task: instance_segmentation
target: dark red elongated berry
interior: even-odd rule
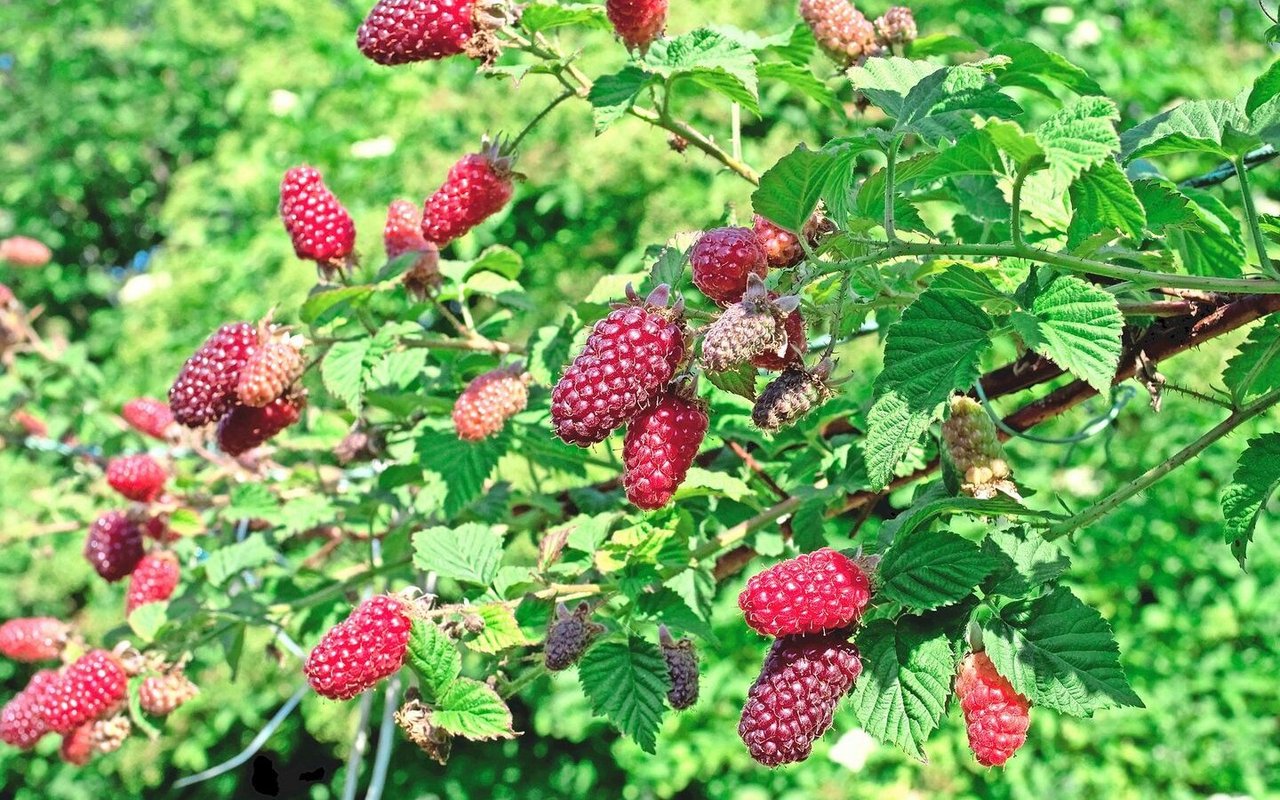
[[[779,563],[753,576],[739,597],[739,605],[750,627],[762,634],[778,636],[821,632],[843,628],[856,622],[871,598],[871,586],[868,577],[856,561],[830,548],[822,548]]]
[[[66,735],[87,722],[107,714],[120,706],[125,700],[128,676],[116,657],[103,650],[91,650],[68,667],[44,688],[38,701],[40,712],[51,730]]]
[[[169,392],[169,404],[175,420],[183,426],[198,428],[216,420],[228,411],[235,402],[235,391],[242,369],[259,345],[259,333],[256,325],[246,322],[225,324],[208,338],[185,363]]]
[[[24,689],[12,698],[0,711],[0,741],[23,750],[31,749],[50,729],[39,710],[39,700],[47,686],[58,678],[58,674],[51,670],[41,670],[32,677]]]
[[[110,511],[99,516],[91,526],[84,551],[86,558],[100,576],[110,582],[118,581],[131,573],[143,556],[143,531],[141,526],[131,521],[125,513],[120,511]]]
[[[219,422],[216,435],[219,448],[228,455],[238,456],[263,444],[300,419],[304,401],[299,397],[286,395],[260,408],[250,406],[238,405],[231,409]]]
[[[659,397],[628,423],[623,452],[624,468],[623,483],[628,499],[639,508],[656,509],[666,505],[685,478],[706,434],[709,422],[704,404],[677,391],[669,391]]]
[[[677,641],[673,639],[665,626],[660,626],[659,631],[660,646],[666,663],[670,686],[667,696],[669,705],[676,710],[687,709],[695,704],[699,695],[699,674],[697,653],[692,640],[686,637]]]
[[[751,228],[726,227],[711,230],[702,234],[690,250],[690,258],[693,282],[704,295],[720,304],[735,303],[741,299],[747,288],[749,275],[754,274],[763,279],[768,269],[767,256]]]
[[[305,666],[306,679],[318,694],[331,699],[350,699],[398,671],[404,662],[411,625],[404,603],[396,597],[380,595],[365,600],[353,610],[347,619],[330,629],[309,654]]]
[[[180,570],[178,559],[171,551],[155,551],[143,557],[131,575],[126,597],[126,614],[132,613],[137,607],[149,603],[166,601],[171,597],[179,582]]]
[[[741,717],[738,732],[754,760],[763,765],[773,767],[805,760],[811,754],[813,743],[829,729],[837,703],[853,686],[862,671],[857,648],[848,641],[848,631],[824,635],[790,636],[777,639],[766,657],[760,674],[750,689]]]
[[[357,46],[365,56],[381,65],[395,65],[442,58],[463,53],[476,28],[473,18],[474,0],[378,0],[357,30]]]

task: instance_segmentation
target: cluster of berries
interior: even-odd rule
[[[593,621],[589,605],[583,601],[572,612],[562,603],[557,605],[544,642],[544,664],[549,671],[556,672],[567,669],[579,661],[596,638],[605,631],[605,627]],[[695,705],[699,695],[699,678],[698,659],[694,643],[687,637],[675,641],[665,625],[659,625],[659,643],[668,675],[668,704],[675,710],[683,710]]]
[[[259,446],[299,420],[305,403],[305,393],[296,385],[306,365],[301,338],[265,320],[257,326],[247,322],[227,323],[211,335],[184,364],[169,392],[169,407],[176,422],[189,428],[200,428],[217,420],[216,438],[219,446],[227,455],[238,456]]]
[[[61,757],[70,764],[83,765],[96,755],[109,753],[119,748],[131,731],[131,722],[124,711],[130,676],[146,674],[139,684],[139,703],[144,712],[157,716],[167,715],[196,694],[196,689],[179,667],[169,667],[117,648],[116,653],[98,649],[85,650],[66,624],[50,617],[12,619],[0,626],[0,655],[22,662],[37,662],[64,659],[64,665],[59,670],[43,669],[33,674],[25,688],[0,709],[0,741],[23,750],[31,750],[46,734],[55,733],[62,737]]]
[[[767,655],[760,674],[749,690],[738,730],[753,759],[770,767],[807,760],[813,745],[831,726],[835,708],[856,682],[862,667],[856,647],[849,640],[872,595],[871,581],[859,562],[827,547],[780,563],[752,577],[738,599],[748,625],[761,634],[777,637]]]
[[[868,58],[891,52],[895,46],[907,45],[917,37],[917,27],[911,9],[902,6],[892,7],[872,23],[848,0],[799,0],[800,14],[812,31],[821,50],[842,69],[860,64]]]
[[[439,250],[505,207],[514,193],[514,156],[506,144],[485,142],[481,151],[464,156],[450,168],[442,185],[426,199],[421,212],[411,201],[398,199],[389,204],[383,239],[388,261],[411,253],[416,255],[403,276],[404,285],[420,300],[429,295],[440,283]],[[286,171],[280,189],[280,213],[298,258],[315,262],[322,275],[328,277],[353,263],[356,232],[350,213],[326,186],[319,170],[305,164]]]

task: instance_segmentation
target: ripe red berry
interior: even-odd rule
[[[170,551],[157,551],[146,555],[139,562],[131,575],[126,597],[126,614],[132,613],[137,607],[149,603],[166,601],[171,597],[178,584],[180,576],[180,567],[177,557]]]
[[[139,687],[139,699],[142,709],[148,714],[155,716],[166,716],[199,693],[197,688],[181,671],[163,675],[152,675],[144,678]]]
[[[766,254],[751,229],[729,227],[710,230],[702,234],[690,250],[693,282],[704,295],[720,304],[734,303],[741,299],[747,288],[749,275],[754,274],[762,278],[767,274],[768,266]]]
[[[280,189],[280,213],[298,258],[317,262],[324,268],[342,267],[353,252],[356,233],[352,219],[345,208],[325,185],[320,172],[312,166],[303,165],[289,169],[285,174]]]
[[[586,651],[593,640],[605,630],[604,626],[592,621],[590,617],[590,608],[585,602],[579,604],[573,612],[569,612],[564,604],[557,604],[556,614],[549,626],[544,645],[544,663],[549,671],[561,671],[575,664]]]
[[[775,641],[766,657],[759,676],[751,687],[741,716],[738,732],[754,760],[763,765],[773,767],[805,760],[810,755],[813,743],[827,731],[831,724],[834,711],[840,700],[853,686],[861,672],[861,664],[856,647],[848,641],[847,631],[838,634],[785,637]]]
[[[310,684],[318,694],[331,699],[349,699],[372,687],[401,668],[407,647],[411,623],[404,604],[397,598],[385,594],[366,599],[342,622],[330,629],[310,653],[305,664],[305,673]]]
[[[110,713],[125,700],[128,676],[118,660],[111,654],[102,650],[91,650],[68,667],[44,688],[38,701],[40,713],[51,730],[65,735],[87,722]]]
[[[157,399],[142,396],[124,403],[121,414],[127,423],[136,430],[155,439],[165,440],[169,426],[174,422],[173,415],[167,403]]]
[[[239,405],[231,409],[220,421],[217,427],[216,436],[219,448],[228,455],[237,456],[261,445],[300,419],[304,403],[300,397],[286,395],[261,408]]]
[[[307,364],[302,351],[303,341],[300,337],[290,336],[282,332],[276,332],[255,351],[246,362],[239,376],[236,388],[237,399],[246,406],[263,407],[285,394],[301,376]]]
[[[259,345],[259,334],[256,326],[247,322],[225,324],[210,336],[185,363],[169,392],[169,404],[175,420],[186,427],[199,428],[217,419],[227,412],[235,402],[235,391],[242,369]]]
[[[709,421],[704,405],[696,399],[687,398],[677,391],[668,391],[644,409],[628,423],[623,452],[624,468],[623,483],[628,499],[639,508],[656,509],[666,505],[685,478],[706,434]]]
[[[70,626],[57,619],[48,617],[13,618],[0,625],[0,654],[15,661],[32,662],[58,659],[70,633]]]
[[[156,499],[163,491],[167,476],[165,469],[151,456],[143,453],[109,459],[106,470],[106,478],[109,485],[127,499],[139,502],[150,502]]]
[[[438,268],[438,251],[435,245],[425,239],[422,232],[422,213],[418,206],[408,200],[398,199],[390,203],[384,230],[384,248],[388,260],[393,260],[407,253],[417,253],[423,256],[436,256],[433,260]]]
[[[464,52],[467,44],[475,32],[473,17],[474,0],[379,0],[359,27],[357,34],[357,46],[365,56],[382,65],[395,65],[442,58]]]
[[[0,261],[8,262],[11,266],[24,267],[40,267],[49,263],[52,257],[50,249],[40,241],[26,236],[15,236],[0,240]]]
[[[502,430],[506,421],[526,407],[528,398],[527,386],[532,377],[520,367],[508,367],[489,371],[472,380],[455,402],[452,413],[453,422],[459,439],[466,441],[479,441]]]
[[[635,49],[645,52],[654,39],[660,35],[665,25],[668,9],[668,0],[606,0],[606,13],[616,32],[628,49]]]
[[[759,633],[776,636],[815,633],[843,628],[856,622],[872,596],[870,581],[857,562],[831,548],[822,548],[779,563],[752,577],[738,599],[748,625]]]
[[[872,23],[847,0],[800,0],[799,5],[801,16],[812,31],[820,49],[840,67],[852,66],[879,52],[875,29]]]
[[[423,213],[422,234],[427,241],[442,247],[465,234],[504,207],[512,197],[513,191],[512,157],[503,153],[499,145],[491,145],[480,153],[467,155],[451,167],[442,185],[426,200]]]
[[[666,627],[662,624],[659,628],[660,645],[666,664],[670,685],[667,695],[669,705],[676,710],[687,709],[696,703],[699,693],[698,657],[693,642],[686,637],[676,641],[671,637]]]
[[[81,766],[88,764],[96,753],[94,730],[94,726],[92,722],[82,725],[63,737],[63,741],[60,747],[59,754],[62,760],[70,765]]]
[[[602,441],[609,433],[627,422],[667,386],[687,352],[686,332],[680,308],[666,308],[667,290],[663,285],[642,304],[633,299],[631,303],[616,309],[596,324],[582,351],[566,369],[552,391],[551,414],[555,433],[566,443],[585,446]]]
[[[118,581],[131,573],[143,556],[142,527],[131,521],[124,512],[112,511],[100,515],[91,526],[84,551],[85,557],[100,576],[110,582]]]
[[[996,671],[995,667],[984,651],[968,654],[961,663],[955,683],[955,691],[960,702],[966,723],[969,745],[979,763],[985,766],[1001,766],[1025,743],[1029,722],[1030,702],[1016,692],[1008,681]]]
[[[0,711],[0,740],[10,745],[24,750],[32,748],[50,729],[39,712],[39,700],[48,685],[59,677],[53,670],[41,670],[32,677],[24,689],[11,699]]]

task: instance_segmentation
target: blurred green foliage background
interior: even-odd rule
[[[29,306],[44,305],[41,332],[75,342],[66,369],[0,377],[0,410],[26,403],[21,385],[41,385],[36,411],[61,433],[117,450],[124,435],[94,415],[138,394],[162,395],[184,354],[225,319],[256,318],[275,305],[288,320],[315,279],[311,265],[295,260],[275,213],[279,177],[289,165],[316,164],[356,218],[365,264],[380,264],[380,230],[388,200],[423,197],[485,132],[516,131],[556,93],[547,78],[486,79],[463,60],[385,70],[363,59],[352,44],[364,2],[297,0],[21,0],[0,5],[0,235],[34,235],[54,248],[54,265],[0,275]],[[807,764],[773,773],[750,763],[734,732],[738,710],[765,647],[735,616],[736,583],[721,588],[715,652],[704,653],[704,698],[693,712],[670,719],[653,758],[593,720],[572,677],[563,677],[516,703],[518,740],[501,744],[458,744],[448,768],[438,767],[398,741],[387,798],[924,798],[1194,798],[1217,794],[1280,797],[1280,526],[1265,520],[1244,574],[1222,544],[1218,497],[1244,441],[1219,445],[1070,544],[1075,589],[1113,622],[1129,677],[1148,709],[1107,712],[1085,722],[1035,712],[1028,746],[1001,772],[973,765],[956,712],[930,744],[924,766],[862,737],[844,714]],[[694,152],[676,154],[659,133],[631,119],[597,139],[586,107],[565,103],[528,139],[519,163],[527,178],[509,210],[455,246],[464,257],[498,241],[521,252],[537,303],[525,324],[532,330],[609,273],[636,271],[644,247],[749,211],[749,186]],[[1011,36],[1027,38],[1084,66],[1119,103],[1126,128],[1182,98],[1233,97],[1269,62],[1262,34],[1270,24],[1252,0],[926,0],[914,8],[923,33],[959,32],[987,45]],[[247,644],[247,667],[232,681],[227,669],[198,676],[203,692],[153,743],[134,737],[122,751],[82,770],[62,766],[49,739],[34,756],[0,750],[0,794],[20,798],[170,797],[170,783],[237,753],[298,684],[297,662],[269,651],[264,640]],[[92,636],[119,610],[119,590],[103,591],[79,555],[83,525],[107,502],[83,465],[60,455],[0,452],[0,617],[45,613],[73,617]],[[1066,450],[1017,442],[1009,451],[1024,483],[1081,500],[1103,495],[1216,422],[1214,409],[1171,396],[1160,415],[1134,401],[1110,436]],[[336,797],[355,724],[354,707],[308,698],[263,750],[280,772],[283,796]],[[761,169],[802,140],[815,144],[848,131],[854,122],[779,89],[763,96],[764,119],[744,121],[745,158]],[[715,22],[775,34],[798,19],[792,4],[672,0],[671,30]],[[258,797],[249,766],[180,793],[189,799]],[[1164,370],[1175,383],[1219,367],[1231,342],[1180,357]],[[605,35],[568,36],[599,71],[617,69],[623,51]],[[705,129],[727,139],[727,109],[689,99]],[[1266,212],[1275,213],[1280,172],[1267,166],[1254,179]],[[846,365],[873,375],[879,358],[872,343],[847,355]],[[26,670],[0,661],[4,697],[24,684]],[[290,778],[320,766],[325,776],[307,789],[289,789]],[[1187,161],[1176,179],[1211,165]],[[879,0],[862,8],[871,17],[885,9]]]

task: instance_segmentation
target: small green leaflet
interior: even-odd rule
[[[1124,161],[1188,152],[1198,152],[1229,160],[1261,144],[1261,138],[1239,133],[1250,129],[1250,123],[1241,108],[1232,102],[1220,100],[1197,100],[1182,104],[1126,131],[1121,138],[1121,153]]]
[[[644,89],[655,80],[653,75],[633,65],[627,65],[620,72],[596,78],[587,97],[592,107],[596,133],[601,133],[628,113]]]
[[[363,385],[364,362],[374,341],[368,338],[351,340],[335,342],[324,356],[320,366],[320,373],[325,389],[335,398],[342,402],[355,413],[360,412]]]
[[[1222,504],[1226,523],[1226,539],[1241,566],[1245,565],[1248,545],[1252,540],[1259,519],[1271,497],[1280,486],[1280,433],[1269,433],[1250,440],[1240,459],[1231,484],[1223,492]]]
[[[883,557],[877,570],[879,592],[911,609],[929,610],[956,602],[967,596],[995,567],[995,561],[975,543],[948,531],[923,531],[904,537],[899,535]]]
[[[1091,716],[1095,711],[1120,706],[1142,707],[1142,702],[1129,686],[1119,662],[1119,651],[1110,627],[1098,612],[1083,603],[1064,587],[1060,587],[1036,600],[1011,602],[983,627],[984,645],[998,672],[1035,706],[1045,706],[1073,716]]]
[[[827,150],[813,151],[802,143],[762,175],[760,185],[751,196],[755,212],[789,231],[800,231],[811,216],[838,162],[836,151]]]
[[[1188,201],[1186,208],[1194,218],[1194,224],[1173,228],[1168,231],[1168,241],[1176,247],[1186,270],[1191,274],[1215,276],[1237,276],[1241,274],[1246,261],[1246,252],[1239,220],[1222,201],[1207,192],[1187,188],[1183,194]]]
[[[366,286],[353,286],[314,292],[309,296],[303,305],[299,313],[299,318],[302,323],[309,325],[314,323],[327,312],[341,304],[362,301],[373,293],[372,287]]]
[[[1223,375],[1224,382],[1237,402],[1252,396],[1280,388],[1280,318],[1272,317],[1266,319],[1263,324],[1253,329],[1246,340],[1240,345],[1238,351],[1228,362]]]
[[[1056,278],[1036,294],[1030,308],[1031,318],[1023,315],[1015,319],[1015,324],[1034,349],[1084,380],[1101,393],[1108,391],[1116,372],[1122,348],[1123,317],[1119,310],[1115,296],[1079,278],[1064,275]]]
[[[129,714],[132,722],[147,736],[151,739],[157,738],[161,733],[159,729],[151,723],[141,706],[140,687],[146,679],[146,675],[135,675],[129,679],[127,690]]]
[[[707,28],[702,28],[674,38],[660,38],[652,44],[643,61],[645,69],[654,74],[669,79],[687,79],[741,104],[745,108],[759,114],[757,95],[756,56],[751,50],[724,34]]]
[[[468,678],[458,678],[438,698],[437,706],[431,715],[431,721],[445,731],[467,739],[482,741],[512,738],[516,735],[512,726],[512,715],[507,705],[495,691],[484,683]]]
[[[1055,579],[1069,567],[1069,561],[1057,546],[1047,541],[1034,531],[1018,529],[992,531],[983,542],[983,548],[995,561],[997,565],[992,577],[984,587],[985,592],[1012,598],[1024,597],[1045,584]]]
[[[204,563],[205,577],[213,586],[220,586],[230,577],[243,571],[264,565],[275,559],[277,553],[266,541],[261,534],[255,533],[240,542],[223,547],[213,552]]]
[[[416,619],[412,622],[406,656],[406,662],[420,676],[425,697],[431,702],[440,697],[457,680],[461,670],[461,656],[451,640],[434,624],[420,619]]]
[[[924,743],[944,715],[955,668],[955,660],[947,633],[942,630],[931,630],[922,618],[904,617],[897,621],[882,619],[871,622],[859,632],[856,642],[862,659],[863,671],[854,688],[851,703],[861,726],[876,739],[899,747],[916,759],[925,760]]]
[[[703,372],[704,376],[711,384],[724,391],[754,401],[756,394],[756,387],[757,369],[748,362],[740,365],[732,369],[721,372]]]
[[[595,714],[604,716],[621,732],[636,741],[644,752],[656,753],[656,737],[665,709],[665,699],[669,684],[665,661],[657,646],[639,637],[631,637],[627,640],[603,642],[590,649],[578,664],[580,682]]]
[[[140,606],[130,613],[127,621],[134,634],[144,643],[150,643],[154,641],[156,636],[167,620],[167,602],[150,602]]]
[[[487,603],[482,605],[474,606],[465,611],[476,614],[484,621],[484,628],[477,636],[466,643],[469,648],[478,652],[494,654],[509,648],[529,644],[528,639],[521,630],[515,616],[512,605],[504,603]]]
[[[1280,94],[1280,61],[1276,61],[1262,74],[1254,82],[1245,105],[1245,114],[1252,115],[1261,107]]]
[[[573,313],[566,313],[559,325],[549,325],[541,327],[530,337],[527,360],[528,368],[535,381],[544,385],[553,385],[570,359],[574,336],[579,327]]]
[[[770,62],[757,65],[757,75],[761,81],[776,80],[781,82],[832,111],[843,114],[843,108],[839,99],[835,92],[819,79],[805,66],[789,62]]]
[[[435,571],[442,577],[483,586],[489,584],[496,574],[502,554],[503,537],[501,531],[479,523],[466,523],[455,527],[432,527],[415,533],[412,538],[414,566],[425,571]]]
[[[581,25],[595,29],[606,30],[611,27],[602,5],[574,3],[532,3],[521,7],[519,23],[521,28],[532,33],[570,25]]]
[[[1114,126],[1120,115],[1113,101],[1102,97],[1083,97],[1069,103],[1049,117],[1033,134],[1044,153],[1056,191],[1064,191],[1085,170],[1109,160],[1119,148],[1119,139]]]
[[[875,382],[875,401],[868,415],[868,429],[864,452],[868,475],[872,488],[878,490],[887,484],[896,466],[934,419],[941,405],[954,389],[968,386],[975,378],[980,357],[990,345],[989,335],[994,323],[978,306],[956,295],[943,291],[926,290],[904,311],[900,321],[888,331],[885,346],[884,369]]]
[[[1086,170],[1071,184],[1069,192],[1073,209],[1072,221],[1068,231],[1068,246],[1074,248],[1094,234],[1104,230],[1113,230],[1131,238],[1141,239],[1146,223],[1144,208],[1138,199],[1133,186],[1115,161],[1107,159]]]
[[[460,441],[451,429],[426,429],[415,442],[415,448],[420,462],[426,471],[437,474],[448,488],[443,508],[447,515],[453,516],[482,494],[485,482],[496,467],[503,454],[510,450],[511,431],[507,430],[479,442]]]
[[[1065,87],[1078,95],[1103,95],[1104,91],[1096,81],[1089,76],[1085,70],[1073,64],[1061,55],[1048,51],[1029,41],[1016,39],[1001,42],[990,50],[993,56],[1007,56],[1011,60],[1009,66],[996,77],[1001,85],[1025,87],[1053,97],[1053,93],[1045,84],[1043,79],[1049,79]]]

